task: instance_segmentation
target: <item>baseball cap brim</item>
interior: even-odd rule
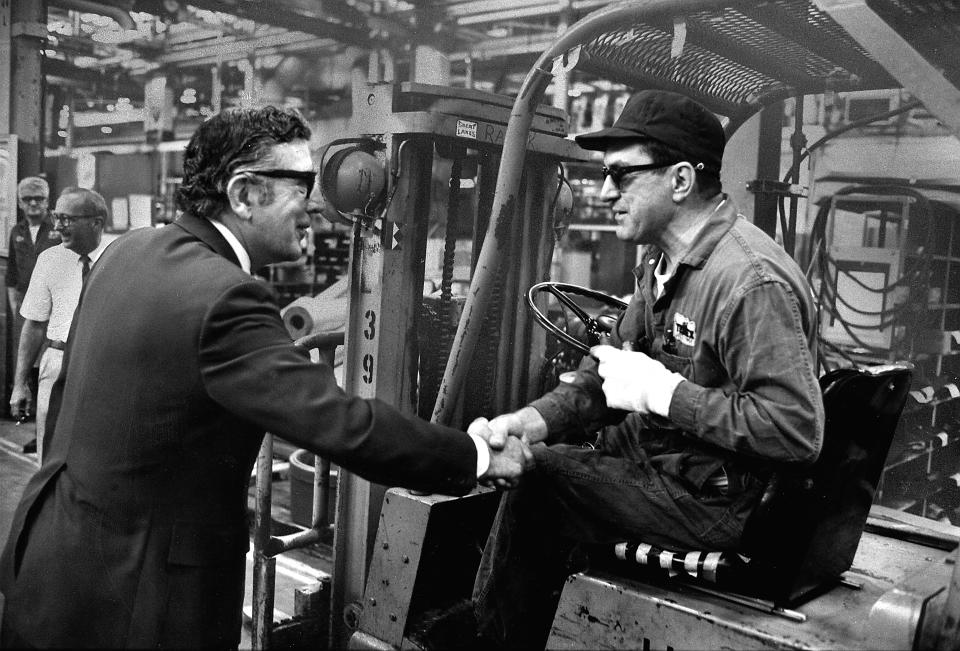
[[[587,150],[602,150],[606,149],[608,143],[613,140],[634,139],[646,135],[641,132],[634,130],[613,126],[599,131],[575,136],[575,140],[580,147]]]

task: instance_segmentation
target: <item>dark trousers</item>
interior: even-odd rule
[[[658,472],[638,443],[636,434],[619,428],[608,428],[600,437],[598,450],[567,445],[533,446],[536,468],[524,477],[519,488],[504,494],[484,552],[473,593],[474,607],[481,633],[511,649],[544,649],[565,579],[580,568],[570,555],[577,545],[611,544],[627,540],[638,540],[672,549],[733,549],[738,545],[746,517],[760,495],[760,488],[752,486],[739,495],[693,495],[678,478]]]

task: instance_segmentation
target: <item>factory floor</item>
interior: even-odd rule
[[[19,424],[3,417],[0,421],[0,546],[6,543],[13,515],[25,485],[37,468],[37,454],[24,452],[24,445],[33,438],[34,423]],[[277,558],[274,621],[282,621],[294,614],[294,592],[298,587],[316,582],[321,575],[332,573],[330,545],[320,543],[284,554]],[[290,493],[290,481],[285,461],[294,448],[277,440],[274,453],[273,510],[274,533],[289,533],[297,528],[289,511]],[[251,648],[249,618],[252,599],[252,551],[247,556],[246,591],[244,605],[244,623],[240,645],[241,650]],[[255,489],[251,482],[248,504],[253,513]]]

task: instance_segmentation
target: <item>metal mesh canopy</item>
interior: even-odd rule
[[[764,106],[787,97],[831,91],[850,91],[900,87],[900,83],[833,19],[810,0],[773,0],[718,3],[706,9],[665,15],[662,11],[648,20],[624,25],[597,37],[582,48],[577,67],[636,88],[661,88],[686,93],[737,124]],[[930,61],[936,61],[946,78],[957,85],[960,80],[960,0],[875,0],[869,7]]]

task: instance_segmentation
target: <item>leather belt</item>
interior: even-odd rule
[[[56,350],[64,350],[66,344],[64,341],[56,340],[47,340],[48,347],[52,348]]]

